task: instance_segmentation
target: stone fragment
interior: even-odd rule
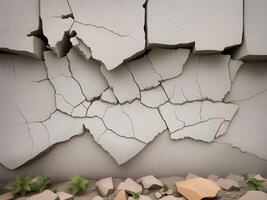
[[[167,195],[169,196],[165,196],[160,199],[162,200],[187,200],[183,197],[176,197],[172,195]]]
[[[129,178],[127,178],[124,182],[120,183],[117,189],[119,191],[125,191],[129,193],[133,192],[137,193],[141,193],[142,191],[142,186],[136,183],[133,179]]]
[[[206,178],[213,181],[217,181],[219,178],[219,176],[211,174],[212,175],[210,175]]]
[[[109,87],[108,89],[103,92],[101,96],[101,100],[105,102],[111,103],[112,104],[116,104],[118,103],[116,98],[113,92]]]
[[[103,200],[103,198],[99,196],[96,196],[91,199],[93,200]]]
[[[57,194],[56,194],[49,190],[47,190],[43,191],[43,192],[32,196],[26,199],[27,200],[56,200],[58,198]]]
[[[115,95],[120,103],[131,102],[135,99],[139,99],[140,97],[140,93],[138,87],[135,82],[133,77],[129,70],[125,64],[124,64],[114,70],[110,71],[109,71],[102,65],[100,68],[102,73],[106,79],[110,87],[112,88]]]
[[[8,1],[1,1],[0,4],[0,50],[5,52],[12,53],[21,54],[34,57],[40,59],[42,58],[42,53],[45,47],[44,41],[35,36],[39,35],[39,0],[30,0],[26,2],[18,2],[15,0],[10,0]]]
[[[216,197],[217,194],[220,189],[215,182],[207,179],[201,178],[193,178],[185,181],[181,181],[176,183],[177,191],[181,194],[186,198],[192,200],[200,200],[204,198],[212,198]]]
[[[1,200],[10,200],[14,199],[14,195],[15,196],[13,192],[6,192],[8,193],[1,194],[0,197]]]
[[[234,3],[230,0],[222,2],[218,0],[215,1],[211,0],[200,1],[190,0],[181,0],[177,1],[173,0],[156,0],[152,1],[148,1],[147,10],[148,45],[153,46],[153,45],[174,46],[174,45],[181,46],[187,46],[195,42],[195,51],[205,53],[212,53],[219,52],[227,48],[240,44],[242,40],[243,6],[243,0],[235,1]],[[228,17],[224,16],[226,11],[228,12]],[[209,13],[213,13],[213,17],[211,19]]]
[[[190,173],[186,176],[186,180],[194,178],[198,178],[199,176],[195,174],[191,173]]]
[[[233,190],[240,189],[239,183],[238,182],[231,179],[219,178],[216,182],[218,186],[224,190]]]
[[[157,87],[157,88],[149,90],[141,91],[141,102],[145,105],[149,107],[156,108],[162,105],[168,101],[168,99],[162,87]]]
[[[230,175],[226,176],[226,179],[230,179],[236,181],[236,182],[240,182],[244,181],[244,178],[241,176],[234,174],[228,174]]]
[[[123,61],[131,58],[140,52],[144,51],[145,45],[145,34],[144,30],[145,18],[145,10],[143,6],[145,2],[136,0],[118,1],[113,1],[108,4],[103,0],[100,1],[96,0],[85,2],[82,0],[70,0],[69,3],[75,19],[74,25],[73,25],[71,30],[76,32],[78,38],[82,40],[86,46],[90,48],[92,53],[93,58],[102,62],[108,70],[113,69],[120,65]]]
[[[105,178],[100,180],[95,183],[96,187],[97,185],[98,190],[103,197],[106,197],[113,189],[114,188],[113,185],[112,177],[107,177],[109,178]]]
[[[254,178],[260,181],[264,181],[265,180],[261,175],[257,174],[258,175],[254,176]]]
[[[162,186],[162,184],[160,180],[156,178],[152,175],[148,175],[148,176],[141,177],[139,180],[142,184],[144,188],[144,189],[157,188],[161,188]]]
[[[155,195],[156,198],[159,199],[163,196],[162,195],[160,192],[156,192]]]
[[[176,193],[176,188],[175,183],[180,181],[184,180],[184,178],[177,176],[170,176],[172,177],[160,178],[158,179],[163,183],[161,184],[165,184],[168,185],[173,192]]]
[[[151,200],[151,198],[149,196],[141,195],[140,196],[138,199],[139,200]],[[135,198],[131,196],[127,198],[129,199],[127,200],[135,200]]]
[[[256,61],[267,60],[267,44],[266,39],[267,29],[265,25],[267,18],[266,10],[267,8],[267,2],[263,0],[249,1],[251,0],[244,0],[244,35],[242,45],[236,49],[233,53],[236,59],[240,59],[246,61]],[[257,30],[256,32],[253,30]]]
[[[65,192],[62,191],[60,192],[55,193],[57,194],[59,200],[72,200],[73,199],[73,195],[71,194],[69,194]]]
[[[60,0],[55,3],[53,0],[41,0],[40,3],[40,16],[42,20],[42,29],[44,33],[44,34],[48,40],[50,47],[57,56],[60,57],[65,56],[71,45],[70,46],[69,37],[68,39],[70,29],[73,23],[73,19],[69,17],[71,15],[71,11],[66,0]]]
[[[116,195],[114,200],[127,200],[127,196],[125,191],[119,191]]]
[[[251,199],[256,200],[266,200],[267,198],[267,194],[261,191],[248,191],[245,195],[240,198],[240,200],[253,200]]]

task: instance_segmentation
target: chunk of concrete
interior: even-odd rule
[[[125,191],[119,191],[116,195],[114,199],[115,200],[127,200],[127,196]]]
[[[151,198],[149,196],[141,195],[140,196],[138,199],[139,200],[151,200]],[[135,198],[131,196],[127,199],[130,200],[135,200]]]
[[[252,1],[248,0],[244,0],[244,35],[242,45],[236,49],[233,53],[236,59],[240,59],[246,61],[256,61],[267,60],[267,44],[266,40],[267,28],[265,25],[267,18],[267,13],[265,12],[267,8],[267,2],[263,0],[258,0]]]
[[[32,196],[26,199],[27,200],[56,200],[58,198],[57,194],[56,194],[49,190],[47,190],[43,191],[43,192]]]
[[[91,199],[93,200],[103,200],[103,198],[99,196],[96,196]]]
[[[70,0],[69,3],[75,19],[75,22],[71,30],[76,32],[77,36],[85,43],[85,45],[91,49],[93,58],[103,63],[108,70],[114,69],[118,66],[125,60],[129,59],[144,50],[145,46],[145,34],[144,30],[145,20],[145,10],[143,4],[146,2],[137,0],[117,1],[111,2],[108,4],[103,0],[94,0],[89,2],[81,0]]]
[[[162,200],[187,200],[183,197],[178,197],[171,195],[167,195],[169,196],[165,196],[160,199]]]
[[[181,181],[176,183],[177,191],[181,194],[186,198],[192,200],[200,200],[204,198],[212,198],[216,197],[217,194],[220,189],[215,182],[207,179],[201,178],[193,178],[185,181]]]
[[[199,176],[195,174],[191,173],[190,173],[186,176],[186,180],[194,178],[198,178]]]
[[[103,179],[102,179],[96,182],[95,185],[97,186],[98,190],[103,197],[105,197],[114,189],[113,184],[112,177],[108,177]]]
[[[120,183],[117,189],[118,191],[122,191],[120,190],[125,191],[131,193],[131,192],[140,193],[142,192],[142,186],[136,183],[133,179],[129,178],[127,178],[124,182]]]
[[[248,191],[245,195],[240,198],[240,200],[253,200],[251,199],[256,200],[266,200],[267,198],[267,194],[261,191]]]
[[[143,185],[144,189],[157,188],[161,188],[162,186],[162,184],[160,180],[156,178],[152,175],[148,175],[148,176],[141,177],[139,180],[142,185]]]
[[[217,181],[219,178],[219,176],[211,174],[212,175],[210,175],[206,178],[213,181]]]
[[[230,179],[236,181],[236,182],[240,182],[244,181],[244,178],[242,176],[234,174],[228,174],[230,175],[226,176],[226,179]]]
[[[14,199],[15,196],[13,192],[6,192],[8,193],[1,194],[0,197],[1,200],[10,200]]]
[[[219,178],[216,182],[218,186],[224,190],[236,190],[240,189],[240,186],[238,182],[231,179]]]
[[[171,46],[187,46],[195,42],[195,51],[205,53],[216,53],[233,46],[240,44],[242,40],[243,22],[243,1],[240,0],[233,2],[229,0],[222,2],[218,0],[207,0],[203,1],[189,0],[178,0],[180,1],[172,0],[155,0],[147,2],[147,10],[148,45],[152,46],[154,45]],[[226,18],[225,14],[226,10],[228,14]],[[214,13],[211,19],[210,13]]]
[[[62,191],[56,193],[58,197],[59,200],[71,200],[75,197],[73,195]]]

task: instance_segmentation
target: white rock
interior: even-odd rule
[[[62,192],[58,192],[56,193],[59,199],[60,200],[72,200],[73,199],[73,195],[71,194],[69,194],[65,192],[61,191]]]
[[[128,177],[125,181],[120,183],[117,189],[118,191],[123,190],[127,191],[125,192],[130,192],[141,193],[142,191],[142,186],[136,183],[133,179],[129,178]]]
[[[194,178],[198,178],[199,176],[195,174],[191,173],[190,173],[186,176],[186,180]]]
[[[162,200],[187,200],[183,197],[176,197],[172,195],[167,195],[169,196],[165,196],[160,199]]]
[[[87,61],[84,59],[76,52],[72,49],[71,49],[67,56],[69,60],[70,64],[70,69],[72,73],[74,78],[78,81],[83,93],[86,97],[88,101],[89,101],[101,95],[104,90],[108,88],[107,82],[103,76],[100,71],[100,65],[96,62],[91,59],[91,60]]]
[[[162,196],[160,192],[156,192],[155,195],[156,198],[159,199],[162,197]]]
[[[265,23],[267,19],[267,13],[265,12],[267,8],[267,2],[263,0],[256,0],[252,2],[252,1],[248,0],[244,0],[244,33],[243,42],[241,46],[235,51],[234,52],[234,58],[239,59],[247,61],[253,61],[266,60],[267,58],[267,44],[266,40],[267,28],[265,25]],[[258,30],[255,33],[254,30]]]
[[[93,200],[103,200],[103,198],[99,196],[95,196],[95,197],[91,199]]]
[[[231,179],[229,179],[219,178],[216,182],[218,186],[222,188],[224,190],[229,190],[240,189],[239,183],[238,182]]]
[[[94,0],[89,2],[80,0],[70,0],[69,3],[75,19],[76,20],[71,30],[76,32],[78,37],[91,49],[93,58],[100,60],[105,65],[108,70],[114,69],[118,66],[125,60],[144,50],[145,46],[145,34],[144,29],[145,11],[143,7],[144,2],[137,0],[127,0],[113,1],[107,4],[105,0]]]
[[[157,188],[161,188],[162,186],[162,184],[160,180],[151,175],[142,177],[139,179],[142,184],[144,188],[144,189]]]
[[[108,89],[103,92],[101,96],[101,100],[105,102],[112,103],[110,104],[114,104],[118,103],[116,98],[113,92],[109,87]]]
[[[148,54],[148,58],[153,67],[155,72],[161,77],[161,80],[164,80],[172,78],[177,76],[181,74],[183,69],[183,66],[187,60],[189,56],[190,50],[186,49],[172,49],[154,48]]]
[[[43,50],[45,46],[44,42],[40,39],[34,36],[37,31],[38,33],[39,25],[39,0],[30,0],[26,2],[19,2],[15,0],[10,0],[8,1],[1,1],[0,4],[0,47],[1,51],[9,52],[19,54],[30,56],[41,59]]]
[[[148,45],[157,44],[171,46],[175,45],[179,45],[179,46],[187,44],[195,43],[195,51],[200,52],[218,52],[232,46],[240,44],[242,40],[243,16],[243,1],[240,0],[233,2],[229,0],[222,2],[218,0],[207,0],[203,1],[189,0],[178,0],[180,1],[172,0],[156,0],[152,1],[148,1],[147,8]],[[228,16],[225,16],[225,12],[227,12]],[[214,14],[210,18],[210,13]]]
[[[267,198],[267,194],[261,191],[248,191],[245,195],[240,198],[240,200],[253,200],[251,199],[256,200],[266,200]]]
[[[168,101],[168,99],[162,87],[156,87],[158,88],[142,91],[141,92],[141,102],[145,105],[149,107],[156,108],[162,105]]]
[[[219,176],[211,174],[212,175],[210,175],[206,178],[210,180],[217,181],[219,178]]]
[[[261,175],[257,174],[258,175],[254,176],[254,178],[260,181],[264,181],[265,180]]]
[[[120,103],[130,102],[134,100],[135,99],[140,98],[140,93],[138,87],[135,82],[129,70],[126,65],[123,64],[115,70],[109,71],[102,65],[100,69],[101,69],[101,71],[105,77],[110,87],[112,88],[115,95]]]
[[[196,124],[196,125],[186,127],[180,130],[178,130],[171,134],[171,139],[177,139],[190,138],[207,142],[211,142],[214,140],[219,128],[221,128],[220,127],[224,120],[222,119],[210,119],[210,120]]]
[[[138,153],[145,147],[144,143],[132,138],[128,138],[119,136],[113,132],[107,130],[99,139],[97,142],[99,144],[114,158],[116,162],[120,165],[126,162],[132,158]]]
[[[149,61],[147,56],[145,56],[141,58],[127,63],[127,65],[135,80],[141,90],[150,89],[159,85],[159,80],[160,82],[161,78],[155,71],[150,61]]]
[[[104,195],[104,197],[108,195],[113,189],[113,184],[112,177],[109,177],[101,179],[94,184],[97,186],[98,190],[103,197]]]

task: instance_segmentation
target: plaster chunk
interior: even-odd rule
[[[218,130],[223,122],[225,120],[221,119],[210,119],[210,120],[196,124],[196,125],[186,127],[180,130],[178,130],[171,134],[171,139],[177,139],[190,138],[207,142],[211,142],[214,140]]]
[[[100,65],[96,62],[92,60],[87,61],[82,58],[79,54],[72,49],[71,49],[67,56],[70,62],[70,68],[74,78],[78,81],[80,85],[82,90],[88,101],[89,101],[101,95],[104,90],[108,87],[107,83],[100,71]]]
[[[154,48],[148,54],[148,58],[152,65],[155,71],[161,78],[161,80],[164,80],[172,78],[177,76],[181,74],[183,69],[183,66],[187,60],[189,56],[190,50],[186,49],[172,49]]]
[[[168,101],[168,99],[165,93],[162,88],[163,87],[157,87],[157,88],[149,90],[142,91],[141,94],[141,102],[145,105],[149,107],[156,108],[162,105]]]
[[[119,1],[115,1],[108,3],[104,0],[99,1],[99,0],[88,1],[80,0],[70,0],[69,3],[75,19],[76,20],[71,30],[76,32],[78,37],[91,49],[93,58],[102,62],[108,70],[113,69],[120,65],[123,61],[132,57],[136,54],[143,51],[145,47],[145,36],[144,29],[145,11],[143,7],[144,2],[136,0]]]
[[[267,74],[266,63],[247,63],[243,65],[239,72],[233,85],[231,93],[227,96],[226,101],[233,102],[239,106],[239,110],[236,115],[228,130],[227,134],[219,138],[217,142],[221,142],[231,144],[232,146],[240,148],[242,151],[249,152],[258,156],[265,159],[267,158],[267,152],[262,147],[266,144],[267,138],[265,132],[265,127],[267,114],[265,109],[264,109],[267,105],[267,93],[265,92],[267,88],[266,76]]]
[[[57,194],[56,194],[49,190],[46,190],[38,194],[32,196],[26,199],[29,200],[56,200],[58,198]]]
[[[101,100],[105,102],[111,103],[112,104],[116,104],[118,103],[113,91],[109,88],[103,92],[101,96]]]
[[[26,2],[19,3],[15,0],[11,0],[9,1],[1,1],[0,6],[0,47],[1,51],[12,53],[21,54],[34,57],[40,59],[42,58],[42,53],[44,49],[44,42],[40,39],[34,36],[39,32],[39,0],[30,0]],[[12,13],[12,16],[9,15]],[[24,11],[27,10],[27,12]]]
[[[252,200],[250,199],[257,200],[263,200],[267,199],[267,194],[261,191],[248,191],[245,195],[240,198],[240,200]]]
[[[148,1],[147,8],[148,43],[150,46],[154,45],[175,46],[173,45],[183,46],[195,43],[195,51],[198,52],[211,53],[223,51],[225,49],[240,44],[242,40],[243,20],[243,1],[240,0],[233,2],[229,0],[222,2],[218,0],[207,0],[203,1],[189,0],[167,0],[169,1],[161,0],[155,0]],[[226,18],[225,14],[226,10],[228,14]],[[214,13],[212,17],[210,17],[210,13]]]
[[[75,36],[70,38],[70,42],[72,43],[72,47],[77,51],[87,60],[89,60],[91,58],[92,54],[91,50],[84,44],[82,40]]]
[[[229,190],[240,189],[239,183],[236,181],[229,179],[219,178],[216,182],[217,185],[224,190]]]
[[[145,189],[154,188],[161,188],[162,186],[162,184],[160,180],[151,175],[143,177],[142,178],[141,176],[140,181]]]
[[[60,0],[55,2],[52,0],[41,0],[40,3],[40,16],[42,20],[43,30],[45,36],[47,37],[50,47],[57,56],[60,57],[65,56],[65,55],[70,47],[70,43],[67,36],[67,31],[68,33],[73,23],[73,19],[64,17],[69,16],[71,15],[71,11],[66,0]]]
[[[112,107],[114,105],[110,104],[109,104],[105,102],[104,102],[97,100],[99,101],[94,101],[90,106],[88,109],[87,114],[88,117],[92,117],[96,116],[102,118],[104,118],[106,111],[107,113],[108,108]]]
[[[162,119],[157,109],[151,109],[144,106],[138,101],[134,101],[133,103],[129,104],[125,104],[122,106],[124,111],[129,117],[131,120],[134,132],[134,134],[135,138],[146,143],[148,143],[152,141],[159,133],[163,132],[166,128],[165,124]]]
[[[106,196],[113,190],[113,182],[111,177],[106,178],[102,179],[101,179],[94,184],[98,187],[98,189],[101,195],[105,197]]]
[[[144,143],[132,138],[128,138],[119,136],[113,132],[109,130],[107,130],[100,138],[97,142],[99,144],[116,160],[116,162],[120,165],[126,162],[133,157],[145,147],[145,143]]]
[[[204,121],[208,120],[212,118],[222,118],[228,121],[231,121],[238,109],[238,105],[232,104],[228,104],[220,102],[212,103],[214,102],[207,101],[203,101],[201,105],[202,106],[201,111],[201,117]]]
[[[127,178],[124,182],[120,183],[117,189],[119,191],[133,192],[137,193],[141,193],[142,191],[142,186],[136,183],[133,179],[129,178]]]
[[[221,125],[218,131],[217,130],[216,138],[221,136],[225,134],[227,132],[229,125],[230,127],[230,122],[228,121],[224,121]]]
[[[150,89],[159,85],[159,80],[160,82],[161,78],[154,70],[153,67],[147,57],[148,56],[145,56],[141,58],[127,63],[127,65],[135,80],[141,90]]]
[[[121,105],[117,105],[110,108],[108,108],[104,116],[103,120],[107,127],[117,133],[118,135],[128,137],[133,137],[135,136],[134,127],[131,120],[130,116],[126,113],[125,113],[124,109]]]
[[[226,178],[226,179],[230,179],[235,181],[240,182],[244,181],[244,178],[242,176],[234,174],[229,174]]]
[[[112,88],[115,95],[120,103],[131,102],[135,99],[141,98],[140,97],[140,93],[138,87],[135,82],[129,70],[125,64],[114,70],[110,71],[109,71],[102,65],[100,68],[102,73],[106,79],[110,87]]]
[[[174,107],[175,106],[168,102],[167,103],[159,107],[160,112],[171,134],[177,130],[181,129],[185,126],[185,122],[184,122],[177,118],[176,113]]]
[[[263,0],[249,1],[251,0],[244,0],[244,35],[242,45],[232,52],[236,59],[240,59],[246,61],[256,61],[267,60],[267,43],[266,41],[267,27],[265,26],[267,18],[267,14],[266,12],[267,6],[267,2]]]

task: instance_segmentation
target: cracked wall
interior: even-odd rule
[[[256,162],[247,169],[262,170],[259,166],[267,166],[267,155],[264,147],[267,141],[266,126],[267,74],[266,62],[244,62],[234,59],[237,51],[245,45],[241,42],[244,19],[244,38],[251,41],[254,36],[245,31],[251,27],[250,11],[246,14],[249,0],[245,0],[243,9],[243,1],[214,1],[207,0],[199,2],[194,0],[165,1],[157,0],[140,1],[134,0],[125,1],[85,0],[41,0],[23,4],[29,11],[24,18],[20,17],[17,21],[9,16],[7,10],[15,12],[19,16],[26,15],[14,6],[16,1],[1,1],[0,36],[0,49],[4,52],[0,53],[0,93],[0,129],[1,133],[0,144],[0,162],[5,168],[16,169],[29,162],[58,143],[71,142],[71,138],[83,134],[90,135],[95,144],[102,148],[101,153],[106,154],[116,162],[113,173],[127,165],[142,156],[144,151],[165,135],[176,144],[184,147],[174,147],[182,151],[188,151],[184,144],[199,145],[193,149],[204,149],[210,146],[210,151],[217,149],[231,151],[234,157],[244,152],[240,162],[246,163],[245,158]],[[157,146],[154,151],[166,148],[166,144]],[[144,166],[145,160],[139,161],[137,165]],[[82,152],[90,151],[91,147],[87,146]],[[257,4],[264,6],[263,1],[257,0]],[[226,16],[222,13],[226,10],[230,13]],[[177,12],[177,8],[183,8],[182,12]]]

